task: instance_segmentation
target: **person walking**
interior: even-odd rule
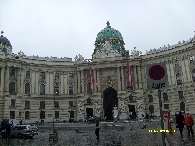
[[[176,114],[176,128],[179,128],[179,130],[182,137],[183,135],[184,121],[184,114],[183,116],[181,110],[177,116]]]
[[[97,141],[98,139],[99,141],[99,132],[100,128],[99,123],[99,119],[97,119],[96,123],[95,132]]]
[[[9,145],[10,141],[10,137],[11,129],[12,124],[9,123],[9,120],[8,123],[6,125],[6,133],[5,131],[6,137],[6,143],[8,143]]]
[[[190,136],[190,132],[193,136],[194,134],[192,127],[194,124],[194,120],[192,116],[188,113],[184,116],[184,124],[186,125],[188,133],[188,136]]]

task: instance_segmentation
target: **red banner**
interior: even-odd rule
[[[90,65],[90,61],[88,61],[89,74],[90,80],[90,86],[92,90],[94,86],[93,79],[92,71]]]
[[[168,110],[163,110],[163,116],[164,128],[165,130],[169,130],[169,134],[172,134],[172,129],[170,119],[170,111]]]
[[[129,63],[128,56],[126,58],[127,63],[127,67],[128,81],[128,87],[132,86],[131,81],[131,72]]]

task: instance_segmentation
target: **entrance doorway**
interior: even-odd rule
[[[118,107],[118,103],[117,92],[114,88],[110,87],[109,87],[103,91],[103,103],[104,113],[104,117],[106,117],[106,120],[113,120],[113,114],[112,110],[113,112],[113,107]]]
[[[87,118],[92,117],[93,117],[93,109],[91,108],[86,108],[86,110]]]
[[[135,119],[136,118],[135,105],[128,105],[129,109],[129,118],[131,119]]]

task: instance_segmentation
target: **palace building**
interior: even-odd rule
[[[168,87],[161,89],[161,93],[163,109],[169,109],[172,115],[178,110],[187,111],[195,115],[195,36],[186,41],[181,41],[174,45],[166,45],[159,48],[148,51],[144,54],[135,48],[129,52],[129,50],[125,50],[125,43],[120,32],[110,26],[108,21],[107,26],[97,34],[95,42],[95,48],[90,59],[86,59],[81,55],[76,55],[74,59],[66,57],[62,58],[50,57],[28,56],[21,51],[16,54],[12,53],[12,46],[9,40],[2,33],[0,37],[0,118],[2,119],[6,117],[10,119],[15,123],[22,119],[25,123],[31,123],[42,120],[49,122],[54,120],[59,121],[67,121],[71,119],[75,121],[82,121],[91,116],[105,117],[111,121],[116,115],[121,119],[128,119],[130,113],[134,112],[138,113],[141,111],[150,115],[154,115],[159,116],[159,106],[158,89],[151,90],[149,86],[148,70],[147,66],[152,64],[165,63],[165,72],[167,76],[167,81]],[[155,74],[162,74],[158,70]]]

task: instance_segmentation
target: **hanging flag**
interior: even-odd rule
[[[92,71],[90,65],[90,61],[88,61],[89,74],[90,80],[90,86],[93,91],[94,84],[93,82],[93,78]]]
[[[131,72],[129,62],[128,55],[126,58],[127,64],[127,68],[128,80],[127,79],[128,85],[127,83],[128,87],[132,86],[131,81]]]

